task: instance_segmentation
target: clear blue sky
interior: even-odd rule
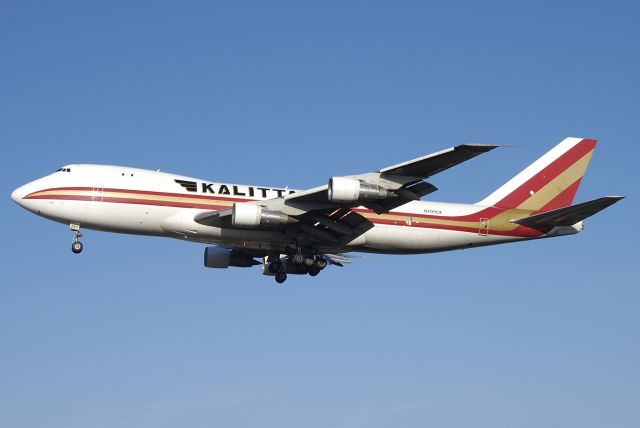
[[[3,1],[0,7],[0,123],[3,244],[0,248],[0,426],[13,428],[154,427],[510,427],[640,427],[640,293],[638,282],[638,204],[640,35],[638,2],[97,2]],[[87,232],[82,256],[70,253],[71,233],[64,227],[29,214],[10,201],[11,189],[72,162],[120,164],[165,170],[219,181],[309,187],[325,183],[329,176],[367,171],[461,143],[520,145],[494,151],[434,178],[434,200],[469,202],[479,200],[567,135],[601,140],[577,197],[581,201],[609,194],[626,194],[628,198],[587,222],[585,233],[573,237],[433,255],[360,258],[344,269],[330,268],[316,278],[291,277],[283,288],[254,270],[207,270],[201,266],[203,246],[164,239]]]

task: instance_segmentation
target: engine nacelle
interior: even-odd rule
[[[396,196],[388,190],[379,186],[365,183],[353,178],[343,177],[333,177],[329,180],[328,189],[328,200],[335,202],[344,202],[348,203],[352,202],[372,200],[379,200]]]
[[[285,224],[289,221],[289,217],[285,214],[277,211],[267,210],[260,206],[249,203],[234,203],[232,210],[232,225],[235,227],[253,227],[271,225],[278,225]]]
[[[261,263],[251,257],[243,254],[238,254],[237,252],[220,247],[206,247],[204,254],[204,263],[205,267],[214,268],[243,267],[250,267]]]

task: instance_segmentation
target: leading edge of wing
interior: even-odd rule
[[[377,171],[383,174],[427,178],[475,157],[499,147],[498,145],[470,144],[463,144],[421,157],[383,168]]]
[[[285,201],[293,201],[319,203],[328,203],[328,184],[324,185],[302,191],[290,194],[285,196]]]

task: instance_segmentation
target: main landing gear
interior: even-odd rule
[[[280,284],[285,282],[287,278],[287,274],[285,268],[285,267],[279,258],[268,265],[268,269],[270,273],[275,274],[275,278],[276,282]]]
[[[281,284],[285,282],[287,278],[287,274],[285,270],[285,268],[283,264],[280,260],[277,260],[269,265],[269,270],[270,272],[275,274],[275,279],[277,283]]]
[[[275,279],[277,283],[281,284],[285,282],[287,278],[287,273],[298,274],[308,274],[311,276],[317,276],[328,264],[327,260],[321,257],[317,254],[310,256],[303,254],[301,250],[285,259],[285,263],[280,259],[275,260],[268,265],[269,272],[275,275]]]
[[[306,261],[310,259],[304,259],[304,263],[307,267],[307,270],[311,276],[315,276],[320,273],[321,270],[327,267],[327,261],[321,257],[316,256],[316,257],[311,265],[307,264],[309,263]]]
[[[74,236],[72,244],[71,249],[73,253],[78,254],[83,251],[83,245],[80,241],[79,239],[83,236],[81,232],[80,231],[80,225],[76,224],[70,224],[69,227],[71,229],[74,234]]]
[[[285,282],[287,278],[286,272],[282,271],[282,270],[275,274],[275,279],[277,283],[281,284]]]
[[[292,257],[293,262],[298,265],[303,265],[311,276],[315,276],[322,270],[327,267],[328,261],[317,254],[310,256],[305,256],[300,249],[298,252],[294,255]]]

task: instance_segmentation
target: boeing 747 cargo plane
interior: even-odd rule
[[[21,186],[12,193],[13,200],[22,207],[45,218],[68,225],[73,233],[72,252],[79,253],[83,250],[81,229],[169,237],[212,245],[204,249],[204,266],[213,268],[262,266],[262,274],[274,276],[278,283],[284,282],[289,274],[307,274],[314,276],[330,264],[341,266],[349,260],[344,254],[350,252],[397,254],[428,253],[574,234],[583,230],[583,220],[620,200],[622,196],[609,196],[574,205],[573,200],[596,144],[592,139],[567,138],[486,198],[474,204],[443,203],[419,200],[438,189],[425,179],[497,147],[492,145],[461,145],[364,174],[331,177],[327,184],[306,191],[215,182],[161,172],[117,166],[79,164],[67,165],[49,175]]]

